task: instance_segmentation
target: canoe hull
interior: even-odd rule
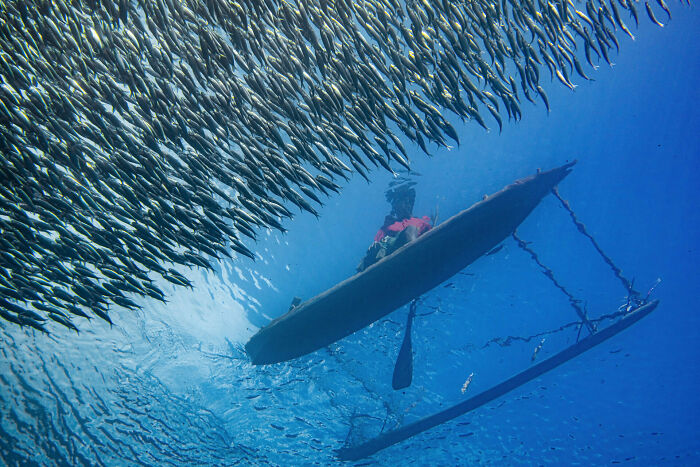
[[[245,348],[253,364],[260,365],[282,362],[302,356],[324,347],[367,326],[444,282],[500,243],[514,231],[539,203],[571,170],[573,163],[519,180],[459,213],[373,265],[322,293],[306,301],[264,327],[250,339]]]

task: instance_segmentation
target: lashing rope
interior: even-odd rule
[[[495,337],[486,342],[480,349],[484,349],[496,344],[501,347],[507,347],[516,342],[523,342],[527,343],[543,337],[558,333],[569,328],[576,326],[580,327],[583,323],[580,321],[573,321],[565,324],[555,329],[548,330],[525,337],[519,336]],[[596,324],[606,320],[613,320],[626,315],[629,313],[625,308],[612,313],[603,315],[590,321]]]

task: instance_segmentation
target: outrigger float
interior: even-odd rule
[[[337,457],[341,460],[359,460],[416,435],[474,410],[518,388],[616,335],[651,313],[658,305],[658,300],[654,300],[635,309],[613,324],[592,334],[549,358],[538,363],[510,378],[470,398],[451,407],[391,431],[382,434],[366,442],[353,446],[345,447],[337,450]]]

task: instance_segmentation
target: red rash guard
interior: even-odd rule
[[[429,216],[424,216],[421,218],[411,217],[411,218],[396,222],[385,228],[380,229],[375,236],[374,241],[379,242],[390,232],[392,236],[397,234],[409,226],[415,226],[418,230],[418,237],[432,228]]]

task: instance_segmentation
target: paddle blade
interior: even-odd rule
[[[406,334],[395,365],[392,381],[392,386],[394,390],[399,390],[410,386],[412,381],[413,369],[413,359],[410,332],[407,332]]]
[[[412,381],[413,371],[413,356],[411,336],[412,326],[412,321],[415,314],[416,300],[411,305],[410,311],[408,315],[405,335],[395,365],[392,381],[392,386],[394,390],[399,390],[410,386]]]

